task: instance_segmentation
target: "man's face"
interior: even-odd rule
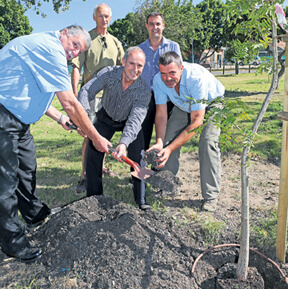
[[[85,51],[87,48],[86,42],[83,35],[81,34],[80,34],[77,36],[69,36],[68,37],[67,32],[69,30],[65,29],[61,31],[60,36],[60,40],[62,44],[65,51],[66,56],[67,60],[71,60],[71,59],[76,57]]]
[[[145,63],[145,56],[142,52],[138,51],[131,51],[125,64],[124,59],[122,61],[123,67],[124,65],[123,73],[123,77],[124,77],[126,81],[134,81],[138,78],[139,78],[143,70]]]
[[[170,88],[174,88],[180,82],[183,69],[183,65],[180,66],[180,67],[174,62],[172,62],[168,65],[163,65],[159,64],[159,68],[163,82]]]
[[[146,23],[146,27],[148,31],[149,35],[149,38],[153,38],[157,37],[158,38],[162,38],[162,33],[164,29],[165,25],[161,17],[162,16],[150,16],[148,19],[148,23]]]
[[[110,19],[111,21],[110,9],[106,6],[102,5],[104,6],[99,6],[96,12],[96,17],[93,13],[93,18],[95,22],[96,20],[96,25],[98,28],[107,29],[109,25]]]

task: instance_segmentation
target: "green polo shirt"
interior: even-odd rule
[[[79,68],[81,70],[83,67],[83,80],[84,84],[88,82],[91,78],[103,68],[109,66],[122,65],[122,59],[124,55],[124,51],[122,46],[119,40],[115,37],[108,33],[105,36],[105,41],[103,41],[101,35],[98,34],[94,28],[89,33],[91,37],[92,42],[91,47],[78,57],[77,57],[72,60],[72,64]],[[99,92],[96,97],[102,97],[102,92]]]

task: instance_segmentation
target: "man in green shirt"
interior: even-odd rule
[[[107,66],[121,65],[124,52],[122,45],[118,39],[107,32],[107,31],[112,14],[110,7],[103,3],[98,5],[94,9],[93,18],[96,23],[96,28],[89,31],[92,41],[90,49],[76,58],[72,62],[73,68],[71,77],[73,90],[75,97],[77,97],[78,91],[78,86],[80,79],[80,72],[83,67],[83,73],[82,86],[86,83],[97,73],[103,68]],[[85,184],[85,178],[86,156],[88,141],[85,137],[82,147],[82,170],[81,179],[76,188],[77,193],[83,193],[86,191]],[[94,122],[96,116],[96,112],[102,107],[101,103],[102,91],[96,95],[95,100],[91,101],[90,106],[91,108],[89,113],[89,117],[92,122]],[[103,168],[104,173],[107,171]]]

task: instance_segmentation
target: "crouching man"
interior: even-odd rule
[[[154,77],[153,84],[156,106],[156,116],[155,120],[156,134],[156,143],[148,150],[159,149],[159,163],[158,168],[162,170],[169,170],[175,175],[178,173],[180,152],[181,146],[190,140],[195,134],[194,130],[202,125],[205,113],[212,105],[216,98],[223,97],[225,90],[223,85],[206,69],[200,65],[183,62],[183,66],[180,57],[174,52],[166,52],[160,56],[158,64],[160,72]],[[220,128],[216,128],[213,122],[209,122],[204,128],[200,136],[199,149],[201,185],[202,195],[204,199],[202,209],[208,211],[215,211],[218,202],[217,198],[220,192],[221,180],[221,167],[220,150],[218,146],[218,140],[220,133]]]
[[[125,53],[122,63],[123,67],[114,66],[110,66],[103,69],[90,80],[78,93],[78,99],[88,113],[90,107],[89,103],[99,91],[103,90],[102,103],[102,107],[96,114],[94,125],[97,131],[105,138],[110,140],[116,131],[122,131],[122,135],[119,143],[116,148],[117,153],[112,153],[112,156],[119,161],[122,161],[121,157],[126,155],[126,150],[128,150],[128,156],[134,161],[138,163],[143,163],[141,152],[144,148],[144,140],[141,125],[146,115],[151,95],[150,90],[144,81],[140,77],[145,64],[145,55],[141,48],[137,47],[130,47]],[[104,153],[93,146],[91,140],[88,145],[86,171],[87,183],[87,196],[103,194],[102,173],[102,169]],[[152,208],[146,203],[145,192],[145,182],[132,176],[134,196],[136,202],[143,211]]]

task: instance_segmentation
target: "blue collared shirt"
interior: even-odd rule
[[[0,50],[0,103],[21,121],[26,124],[35,123],[48,109],[57,91],[63,91],[72,90],[71,81],[68,73],[67,60],[63,46],[60,40],[60,31],[53,32],[37,33],[19,37],[12,40]]]
[[[155,52],[150,44],[149,39],[146,41],[140,44],[139,47],[144,51],[146,58],[146,62],[142,73],[141,76],[144,80],[149,88],[152,90],[153,88],[153,79],[155,75],[159,72],[158,61],[160,56],[164,53],[169,51],[173,51],[177,53],[181,58],[181,62],[182,60],[181,53],[179,44],[166,38],[163,35],[162,42]]]
[[[195,64],[184,62],[184,68],[181,76],[180,85],[179,96],[174,87],[170,88],[163,82],[160,71],[154,78],[153,87],[156,105],[166,104],[169,100],[180,109],[189,113],[192,111],[197,111],[205,108],[208,105],[204,103],[197,103],[192,99],[199,100],[204,100],[208,102],[212,101],[218,97],[222,97],[224,95],[225,89],[219,80],[205,68],[199,64]]]

